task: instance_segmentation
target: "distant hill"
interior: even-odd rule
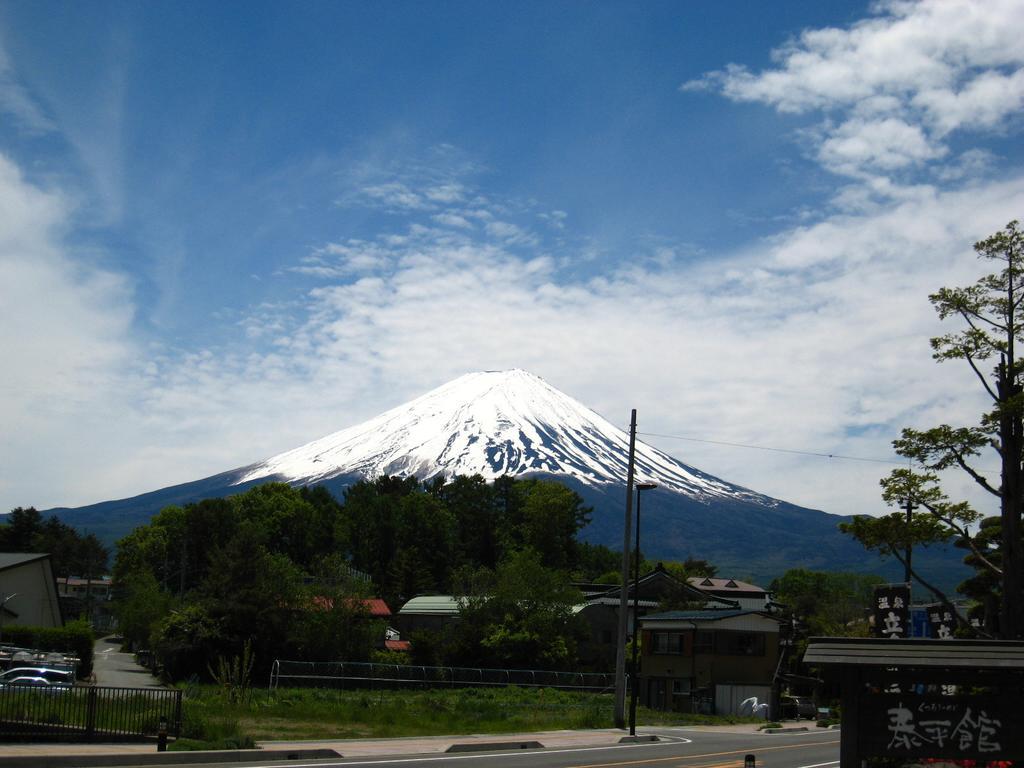
[[[81,507],[47,510],[69,524],[89,530],[110,544],[166,506],[238,493],[266,481],[282,481],[297,485],[324,484],[340,498],[345,488],[359,479],[387,474],[428,479],[438,475],[539,476],[559,480],[580,493],[595,510],[583,539],[621,548],[629,435],[583,405],[524,370],[470,373],[374,418],[253,465],[133,497]],[[837,529],[846,518],[794,505],[733,484],[694,468],[638,441],[636,453],[637,480],[656,482],[659,488],[643,493],[641,547],[649,558],[683,559],[691,555],[715,563],[723,574],[764,583],[792,567],[880,574],[894,581],[903,579],[898,563],[884,563]],[[969,574],[957,549],[940,548],[915,552],[915,560],[950,589]]]

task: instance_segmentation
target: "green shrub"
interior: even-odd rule
[[[18,646],[32,648],[43,651],[52,651],[72,654],[78,657],[79,663],[77,673],[79,678],[87,678],[92,674],[93,664],[93,649],[95,637],[87,621],[78,620],[57,628],[24,626],[3,626],[5,643]]]

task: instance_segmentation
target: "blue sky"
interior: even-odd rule
[[[644,432],[888,459],[899,427],[973,418],[980,402],[967,372],[931,362],[926,338],[942,331],[925,298],[937,286],[970,282],[980,272],[970,244],[1024,214],[1021,132],[1024,100],[1024,3],[946,0],[920,3],[135,3],[7,2],[0,9],[0,343],[4,355],[0,492],[2,507],[75,505],[138,493],[246,464],[357,422],[470,370],[525,367],[623,426],[635,406]],[[878,512],[878,463],[831,461],[651,437],[649,441],[702,469],[787,500],[836,512]]]

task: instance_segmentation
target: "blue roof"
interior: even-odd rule
[[[764,615],[764,611],[746,610],[676,610],[642,616],[640,621],[666,621],[689,620],[717,620],[752,614]]]

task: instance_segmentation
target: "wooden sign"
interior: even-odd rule
[[[1020,700],[1007,696],[954,696],[899,694],[864,695],[860,708],[859,738],[861,757],[972,759],[987,761],[1024,758],[1024,729],[1019,728]]]
[[[892,639],[904,639],[910,637],[910,590],[908,584],[890,584],[876,587],[874,593],[873,615],[874,619],[874,636]]]
[[[927,605],[928,618],[932,637],[945,640],[952,639],[957,625],[956,616],[950,608],[941,604]]]

